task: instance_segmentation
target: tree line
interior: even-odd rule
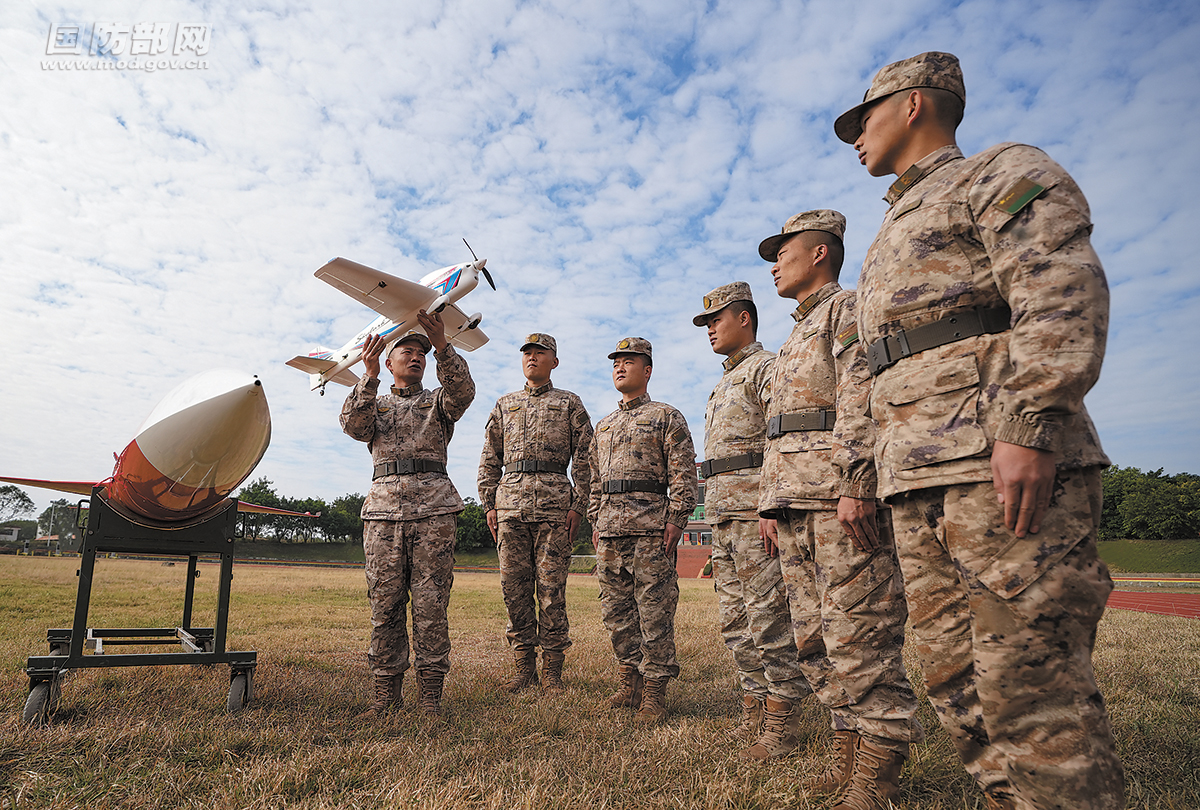
[[[1150,540],[1193,539],[1200,537],[1200,476],[1190,473],[1165,475],[1162,468],[1151,472],[1143,472],[1137,468],[1114,465],[1103,471],[1104,504],[1099,534],[1101,540],[1133,539]]]

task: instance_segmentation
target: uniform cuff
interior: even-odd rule
[[[1007,417],[995,432],[994,440],[1041,450],[1057,451],[1061,433],[1061,425],[1056,421],[1034,417],[1022,417],[1014,415]]]
[[[873,477],[854,481],[850,481],[844,480],[839,483],[838,490],[839,496],[854,498],[860,500],[873,500],[876,498],[877,482]]]

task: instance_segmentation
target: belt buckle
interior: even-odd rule
[[[781,429],[782,421],[782,416],[778,415],[768,420],[767,429],[767,437],[770,439],[774,439],[784,435]]]

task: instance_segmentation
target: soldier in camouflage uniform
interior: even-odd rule
[[[612,354],[614,386],[622,395],[618,410],[598,422],[589,451],[592,478],[588,513],[597,553],[603,620],[611,638],[621,677],[621,688],[609,701],[609,706],[637,708],[638,722],[661,723],[666,717],[665,693],[668,680],[678,675],[673,622],[678,601],[677,544],[696,503],[698,489],[692,438],[684,417],[676,408],[651,400],[646,390],[652,371],[651,342],[639,337],[622,338]]]
[[[873,176],[899,175],[884,197],[891,206],[865,260],[859,287],[859,323],[873,375],[870,409],[878,425],[877,455],[881,493],[894,506],[896,534],[913,625],[931,701],[992,808],[1114,808],[1124,806],[1123,773],[1091,664],[1096,629],[1113,584],[1095,548],[1105,456],[1082,400],[1099,375],[1106,340],[1109,296],[1101,264],[1089,241],[1092,226],[1085,196],[1065,170],[1037,148],[1007,142],[966,158],[954,141],[966,99],[961,69],[953,54],[930,52],[885,67],[876,75],[863,102],[836,119],[835,129]]]
[[[836,758],[827,773],[807,786],[829,794],[844,789],[855,773],[870,774],[884,800],[898,797],[899,775],[910,744],[924,737],[915,716],[916,701],[902,661],[906,607],[886,510],[877,511],[873,424],[867,415],[868,374],[857,332],[854,292],[843,290],[837,283],[844,255],[845,217],[832,209],[799,213],[759,246],[760,256],[770,262],[778,296],[796,299],[795,326],[775,361],[767,419],[767,444],[758,505],[769,544],[777,546],[785,577],[800,665],[819,699],[832,711]]]
[[[713,352],[725,356],[723,376],[708,399],[705,428],[705,461],[700,465],[706,488],[705,516],[712,529],[712,572],[719,603],[722,636],[737,664],[743,693],[741,723],[734,732],[756,741],[741,756],[758,760],[781,757],[793,751],[799,741],[793,704],[812,691],[799,668],[779,558],[766,553],[757,512],[760,472],[766,440],[766,419],[774,357],[756,340],[757,314],[749,285],[740,281],[721,286],[704,297],[704,311],[693,319],[695,326],[705,326]],[[763,717],[770,721],[764,731]]]
[[[564,691],[561,675],[566,649],[571,645],[566,604],[566,584],[573,544],[590,492],[590,470],[587,455],[592,436],[590,417],[578,395],[552,386],[551,371],[558,366],[557,345],[552,335],[533,333],[524,342],[522,369],[527,381],[523,390],[501,396],[488,418],[479,468],[478,489],[489,527],[498,545],[502,588],[509,619],[506,637],[515,654],[516,675],[504,688],[513,694],[538,683],[536,660],[538,645],[543,651],[543,687],[549,691]],[[570,463],[574,483],[566,476]]]
[[[340,421],[345,434],[367,443],[374,465],[372,486],[362,508],[366,572],[373,627],[368,657],[374,680],[374,701],[362,718],[376,717],[401,703],[402,676],[409,666],[409,641],[406,629],[406,609],[411,591],[414,657],[419,681],[421,710],[437,716],[450,652],[447,609],[453,576],[456,517],[464,505],[446,473],[447,446],[455,426],[474,398],[475,388],[466,363],[445,338],[441,316],[420,311],[418,321],[425,334],[410,332],[392,344],[386,364],[395,381],[389,394],[379,395],[379,360],[385,341],[373,334],[363,346],[364,373],[343,404]],[[443,387],[430,391],[421,386],[429,348],[436,348],[437,376]]]

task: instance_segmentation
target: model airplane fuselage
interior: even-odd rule
[[[219,505],[254,469],[267,449],[271,434],[271,419],[265,395],[257,377],[233,371],[215,370],[196,375],[169,392],[147,417],[132,440],[118,456],[112,476],[104,481],[69,481],[0,477],[0,481],[90,496],[94,486],[103,486],[107,498],[133,515],[165,523],[176,523],[194,518]],[[289,511],[239,502],[239,511],[278,514],[298,514]]]
[[[286,364],[309,373],[311,389],[323,392],[325,385],[331,381],[352,387],[359,377],[348,370],[361,359],[364,342],[369,335],[379,335],[392,342],[412,330],[421,331],[416,316],[419,310],[440,313],[445,324],[447,339],[460,349],[471,351],[486,343],[488,338],[478,327],[483,315],[478,313],[467,316],[454,304],[478,286],[481,273],[491,281],[485,268],[486,259],[446,267],[428,274],[417,282],[408,281],[342,258],[336,258],[315,272],[315,276],[379,313],[378,317],[339,349],[330,349],[319,346],[307,354],[295,357]]]

